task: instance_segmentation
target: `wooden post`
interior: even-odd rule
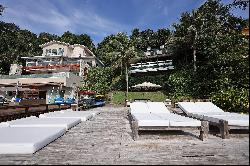
[[[25,112],[27,115],[28,111],[29,107],[27,107],[29,106],[25,107]]]
[[[228,139],[229,137],[229,132],[228,121],[222,120],[220,120],[219,123],[220,132],[222,139]]]
[[[133,120],[132,123],[132,125],[133,137],[135,141],[139,138],[138,128],[139,129],[138,127],[138,123],[137,122]]]
[[[200,136],[200,138],[202,141],[206,138],[208,138],[209,126],[209,125],[208,121],[201,121]]]

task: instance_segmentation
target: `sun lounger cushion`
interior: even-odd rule
[[[178,106],[186,113],[188,113],[186,114],[190,113],[205,112],[207,112],[203,110],[196,105],[195,104],[194,102],[178,102]]]
[[[217,113],[221,112],[225,112],[224,111],[211,102],[195,102],[195,105],[199,107],[202,111],[203,112],[219,112]]]
[[[73,112],[69,111],[67,112],[65,111],[64,113],[50,114],[39,115],[39,118],[78,118],[82,120],[80,121],[86,121],[92,118],[93,117],[93,113],[90,113],[90,110],[89,112],[79,111],[75,112],[77,111],[71,111]]]
[[[136,113],[147,113],[145,114],[149,113],[148,114],[150,113],[147,103],[143,102],[134,102],[130,104],[131,114]]]
[[[32,127],[34,128],[26,127],[17,127],[19,128],[13,127],[2,127],[4,128],[0,128],[0,134],[1,132],[0,141],[0,154],[31,154],[42,148],[53,141],[61,136],[66,132],[65,128],[61,127],[52,127],[54,128],[46,127],[38,127],[40,128]]]
[[[216,118],[215,120],[216,120],[219,122],[220,119],[228,121],[228,125],[233,126],[249,126],[249,115],[241,115],[243,114],[225,112],[221,109],[212,103],[210,102],[178,102],[179,107],[185,112],[188,114],[188,113],[192,113],[200,116],[205,119],[209,119],[209,117]]]
[[[136,114],[132,114],[133,118],[138,122],[138,125],[139,127],[148,126],[152,127],[156,126],[154,127],[161,126],[169,126],[169,120],[165,120],[155,115],[151,114],[144,114],[138,113]]]
[[[9,124],[7,122],[3,122],[1,123],[0,124],[0,128],[3,127],[9,127]]]
[[[237,126],[249,126],[249,116],[243,116],[245,115],[240,116],[240,114],[235,116],[225,115],[209,115],[209,117],[211,117],[224,120],[228,121],[228,125]]]
[[[179,115],[175,114],[169,114],[163,113],[165,114],[161,114],[157,113],[159,114],[153,114],[155,115],[161,118],[161,119],[168,120],[169,120],[170,126],[174,126],[185,127],[201,126],[201,121],[194,119]]]
[[[66,110],[62,110],[59,112],[64,113],[69,113],[74,112],[72,113],[86,114],[84,113],[88,114],[92,114],[94,116],[100,114],[101,111],[73,111],[72,109],[68,109]]]
[[[81,122],[80,118],[46,118],[36,118],[34,119],[29,119],[16,121],[12,121],[8,122],[11,128],[12,127],[63,127],[67,130],[71,128]]]
[[[170,115],[170,112],[163,102],[147,102],[148,107],[150,112],[153,113],[169,113]]]

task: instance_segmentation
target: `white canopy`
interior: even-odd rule
[[[142,84],[138,84],[134,86],[131,87],[135,88],[161,88],[161,86],[159,85],[148,82],[143,82]]]

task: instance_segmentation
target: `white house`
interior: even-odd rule
[[[27,57],[21,57],[26,60],[26,66],[24,67],[23,68],[26,73],[46,73],[61,72],[65,71],[68,72],[72,72],[80,76],[84,76],[89,68],[92,67],[101,67],[105,66],[103,64],[86,46],[78,44],[70,45],[70,44],[58,41],[53,41],[46,43],[39,46],[43,49],[43,52],[41,56]]]

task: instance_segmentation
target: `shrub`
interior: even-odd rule
[[[244,88],[239,89],[239,88],[230,87],[229,89],[218,91],[220,92],[214,93],[212,95],[212,99],[215,104],[226,111],[233,112],[241,112],[248,113],[249,111],[249,90]]]

